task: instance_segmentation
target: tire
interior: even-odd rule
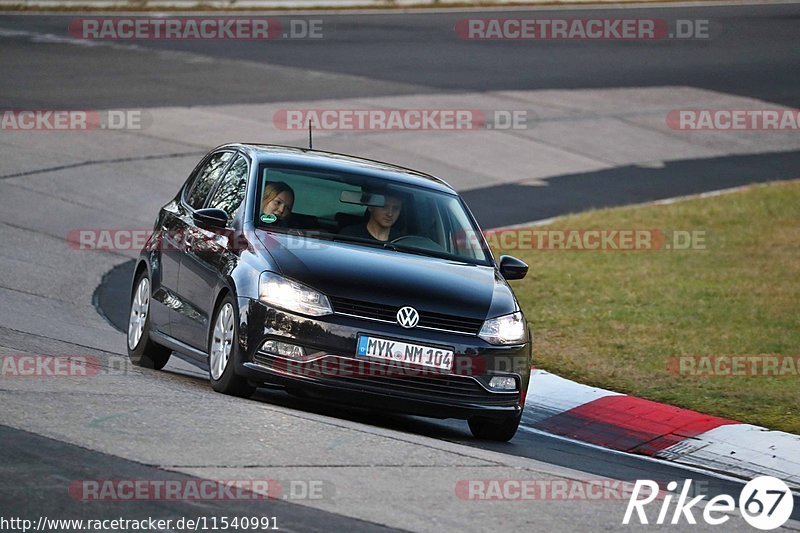
[[[516,433],[521,420],[521,413],[517,416],[501,420],[495,420],[479,417],[473,417],[468,419],[468,424],[474,437],[479,439],[506,442],[512,439]]]
[[[238,358],[239,350],[238,315],[235,302],[231,295],[226,295],[219,304],[214,314],[213,325],[210,333],[208,347],[209,378],[212,388],[216,391],[224,394],[246,398],[251,396],[257,388],[250,385],[246,379],[235,373],[235,362]]]
[[[151,293],[150,282],[146,272],[142,272],[135,280],[129,315],[129,323],[127,337],[128,356],[132,364],[137,366],[159,370],[166,365],[171,355],[171,350],[154,342],[150,337],[150,314],[149,310]]]

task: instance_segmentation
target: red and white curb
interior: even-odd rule
[[[769,475],[781,479],[794,489],[800,489],[800,436],[743,423],[580,384],[540,370],[534,370],[527,396],[524,423],[527,427],[615,450],[658,458],[749,479],[761,475]]]

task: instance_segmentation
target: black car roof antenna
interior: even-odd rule
[[[310,118],[308,121],[308,125],[309,145],[309,150],[313,150],[312,133],[312,128]]]

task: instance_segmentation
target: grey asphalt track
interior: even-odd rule
[[[519,224],[530,221],[533,212],[538,220],[593,209],[634,204],[731,188],[749,184],[797,178],[800,173],[800,151],[739,155],[667,162],[662,168],[643,168],[639,166],[627,166],[587,173],[563,175],[550,181],[547,188],[529,187],[513,184],[499,185],[465,191],[463,195],[482,227],[493,228]],[[501,204],[505,208],[497,209]]]
[[[293,504],[281,498],[290,495],[288,490],[275,491],[273,499],[234,500],[172,501],[133,500],[129,501],[81,501],[81,492],[65,490],[64,480],[99,480],[116,479],[179,482],[186,486],[199,483],[199,478],[166,472],[160,469],[111,456],[0,425],[0,441],[3,445],[3,452],[0,456],[0,469],[4,475],[3,487],[0,491],[0,508],[5,518],[12,512],[16,516],[79,520],[112,520],[122,518],[129,520],[171,520],[174,525],[181,519],[199,521],[205,516],[206,524],[221,516],[238,517],[251,517],[280,518],[274,522],[281,530],[298,531],[389,531],[389,528]]]
[[[122,56],[117,50],[87,47],[77,55],[60,46],[32,49],[4,40],[2,65],[14,68],[15,75],[0,78],[0,89],[5,107],[29,107],[57,104],[68,107],[87,106],[95,108],[259,102],[325,98],[389,94],[615,87],[690,86],[750,97],[788,106],[800,106],[798,52],[800,6],[793,4],[772,5],[647,8],[556,10],[535,13],[540,17],[602,17],[676,19],[709,21],[710,39],[639,41],[514,41],[482,42],[461,40],[453,30],[458,20],[471,17],[525,17],[527,12],[482,11],[451,13],[306,15],[301,17],[278,15],[277,19],[322,19],[323,38],[318,40],[224,41],[136,41],[132,43],[149,50],[185,51],[230,60],[230,67],[208,73],[201,63],[187,72],[168,61],[153,63],[145,56]],[[68,23],[82,14],[57,16],[0,16],[0,28],[30,31],[66,38]],[[271,72],[269,67],[280,66],[324,72],[332,77],[313,80],[289,79]],[[359,76],[365,83],[338,84],[333,75]]]

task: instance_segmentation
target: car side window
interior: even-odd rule
[[[222,209],[228,214],[229,220],[233,219],[236,212],[244,199],[247,182],[248,172],[248,165],[245,157],[239,155],[229,168],[222,179],[211,200],[208,207]]]
[[[220,173],[232,156],[233,152],[221,152],[212,155],[203,167],[198,173],[192,184],[191,189],[185,197],[186,202],[195,210],[202,208]]]

